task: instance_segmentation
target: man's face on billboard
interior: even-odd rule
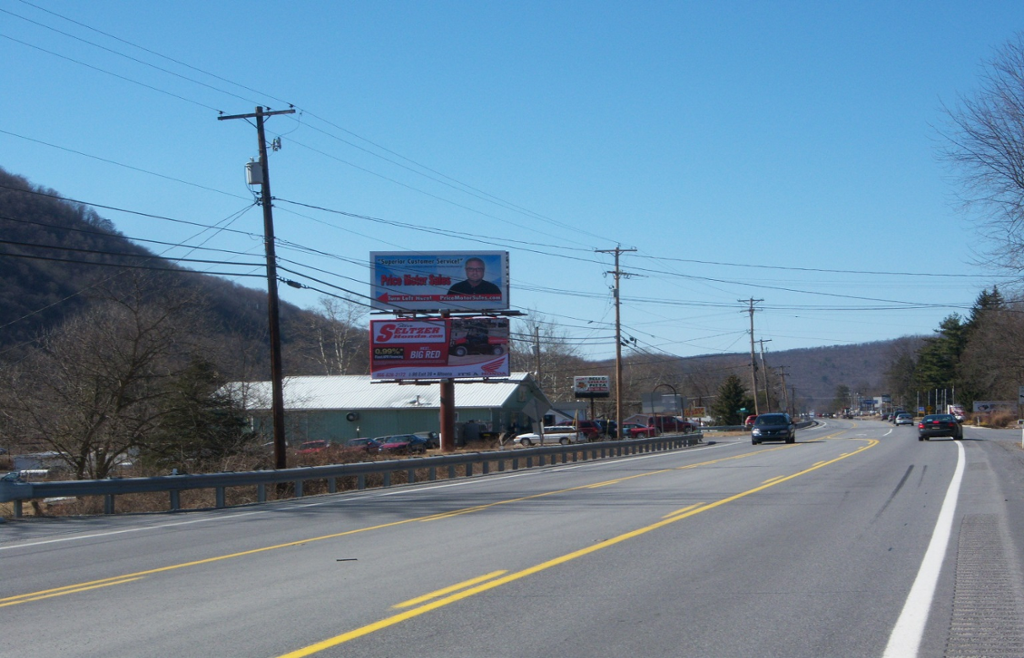
[[[466,263],[465,267],[467,278],[474,286],[483,279],[485,272],[485,267],[483,261],[476,259],[469,259]]]

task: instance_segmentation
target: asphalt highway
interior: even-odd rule
[[[796,444],[751,444],[747,436],[708,438],[708,444],[677,451],[314,498],[218,511],[76,519],[33,519],[0,524],[0,624],[4,656],[40,656],[451,657],[798,657],[1023,656],[1024,457],[1018,432],[965,428],[965,439],[918,442],[915,429],[874,421],[830,421],[798,432]]]

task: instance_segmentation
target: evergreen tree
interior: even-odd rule
[[[251,431],[245,416],[230,396],[222,390],[223,381],[211,363],[201,359],[193,359],[185,371],[170,384],[159,426],[140,450],[140,461],[149,466],[161,469],[176,469],[180,472],[195,472],[205,470],[223,470],[227,458],[254,451],[258,443],[258,435]]]
[[[752,413],[754,406],[753,398],[749,396],[739,377],[731,374],[719,387],[717,396],[710,409],[715,425],[741,425],[744,420],[742,409],[746,409],[748,413]]]

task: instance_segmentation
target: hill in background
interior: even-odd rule
[[[259,354],[255,364],[230,361],[223,375],[236,378],[269,377],[266,295],[263,291],[242,287],[217,277],[190,272],[128,240],[109,222],[87,207],[60,198],[59,193],[30,185],[25,179],[0,169],[0,282],[0,360],[14,360],[37,337],[87,308],[95,299],[97,289],[116,287],[127,267],[159,269],[182,285],[198,289],[205,301],[201,310],[204,325],[224,343],[246,345],[250,354]],[[804,402],[804,408],[823,408],[833,400],[837,386],[846,385],[852,393],[872,396],[884,392],[884,377],[894,340],[853,345],[799,349],[767,353],[766,362],[770,368],[782,368],[788,389]],[[285,303],[280,305],[286,374],[331,374],[331,369],[318,361],[325,318]],[[735,373],[749,386],[749,354],[740,353],[682,358],[665,356],[681,373],[706,373],[702,384],[693,385],[686,395],[714,394],[713,387],[728,374]],[[365,372],[365,327],[355,327],[359,339],[345,347],[361,357],[350,362]],[[603,369],[613,364],[602,362],[594,365]]]

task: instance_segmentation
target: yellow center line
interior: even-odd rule
[[[427,594],[395,605],[394,608],[405,608],[420,604],[430,600],[468,587],[497,577],[507,573],[507,570],[499,570],[448,587],[437,590]]]
[[[98,582],[94,584],[86,586],[73,586],[18,596],[0,599],[0,607],[5,607],[27,602],[36,601],[59,596],[127,583],[136,581],[141,579],[141,577],[130,578],[121,577],[109,579],[107,582]]]
[[[706,505],[697,506],[690,510],[646,526],[522,570],[488,581],[418,607],[336,636],[280,656],[277,658],[302,658],[326,650],[476,595],[615,545],[648,533],[676,522],[735,501],[835,463],[862,451],[859,450],[810,467],[798,472]],[[878,440],[867,439],[870,443],[864,450],[878,444]]]
[[[641,477],[665,473],[671,470],[680,470],[712,465],[732,460],[742,459],[769,451],[795,447],[800,444],[794,444],[772,448],[757,450],[743,454],[720,458],[685,466],[642,473],[601,483],[572,487],[481,505],[473,506],[450,512],[406,519],[268,546],[264,547],[136,572],[115,577],[102,579],[0,599],[0,607],[64,595],[104,586],[137,579],[145,576],[210,564],[218,562],[352,535],[399,526],[405,524],[438,520],[488,509],[495,506],[516,503],[544,497],[618,483]]]
[[[705,503],[701,502],[680,509],[665,515],[661,518],[666,519],[672,519],[677,515],[682,514],[700,506]]]

